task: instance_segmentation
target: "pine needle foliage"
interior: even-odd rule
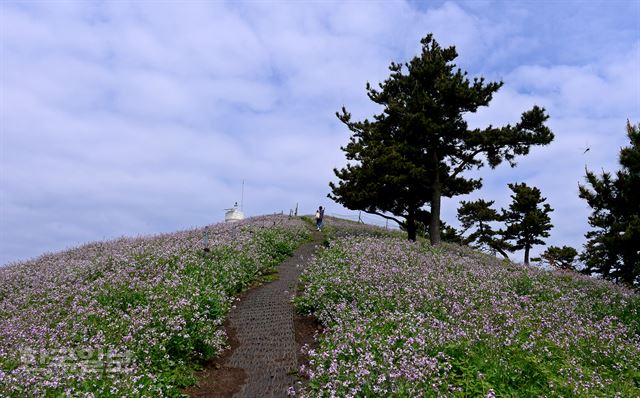
[[[593,172],[586,169],[587,185],[579,185],[579,195],[593,210],[588,223],[594,228],[585,235],[588,241],[580,258],[585,264],[584,273],[599,275],[604,278],[640,288],[640,124],[634,126],[627,121],[627,135],[631,144],[621,149],[619,159],[621,167],[614,175],[604,171],[600,177]]]
[[[345,168],[333,170],[339,180],[337,184],[329,183],[332,190],[328,197],[350,209],[365,211],[395,221],[406,229],[409,240],[416,240],[416,223],[421,219],[428,219],[431,244],[438,244],[441,239],[440,209],[442,196],[449,197],[469,193],[481,187],[481,180],[462,176],[464,172],[487,164],[493,168],[505,161],[514,167],[517,155],[528,155],[531,145],[548,145],[555,136],[545,124],[548,118],[544,109],[537,106],[523,113],[519,122],[514,125],[470,129],[464,118],[465,114],[476,112],[481,107],[488,106],[494,94],[503,86],[502,82],[486,82],[482,77],[470,79],[453,61],[458,57],[455,47],[442,48],[430,34],[421,40],[422,51],[408,63],[391,63],[389,77],[376,88],[367,83],[368,98],[383,108],[382,113],[373,116],[373,120],[353,121],[349,112],[343,107],[336,117],[352,131],[350,142],[343,148],[348,162]],[[423,209],[428,203],[431,207],[429,212]]]

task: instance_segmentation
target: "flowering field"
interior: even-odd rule
[[[193,383],[192,371],[198,364],[214,355],[226,344],[224,333],[218,328],[237,294],[292,253],[295,247],[310,236],[300,220],[274,216],[254,218],[233,224],[219,224],[208,228],[210,253],[203,255],[203,228],[152,237],[93,243],[71,250],[0,268],[0,396],[19,397],[31,396],[134,397],[180,396],[179,387]]]
[[[305,291],[296,298],[296,306],[302,312],[315,314],[327,328],[318,337],[318,348],[309,351],[310,365],[300,371],[310,379],[306,390],[300,392],[302,396],[341,397],[393,396],[398,397],[568,397],[640,397],[640,295],[609,283],[571,274],[555,273],[509,263],[457,246],[444,245],[434,248],[425,243],[410,243],[397,237],[339,237],[321,252],[301,276]]]

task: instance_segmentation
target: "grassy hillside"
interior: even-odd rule
[[[550,272],[516,265],[457,246],[443,245],[435,249],[424,242],[410,243],[395,232],[330,218],[326,219],[326,243],[302,275],[303,291],[295,300],[299,311],[315,314],[325,326],[317,348],[309,353],[311,364],[301,371],[311,380],[301,396],[491,397],[495,396],[546,397],[640,397],[640,295],[617,286],[573,274]],[[267,274],[309,236],[309,224],[285,217],[259,217],[235,224],[222,224],[209,227],[211,253],[202,255],[202,229],[145,238],[101,242],[0,269],[0,396],[18,397],[31,396],[159,397],[179,395],[180,387],[193,382],[192,372],[203,360],[216,354],[225,344],[225,335],[218,329],[238,293]]]
[[[302,221],[284,217],[258,217],[234,224],[221,224],[209,227],[210,254],[203,256],[203,230],[199,229],[145,238],[99,242],[0,269],[0,396],[18,397],[33,396],[159,397],[179,395],[179,387],[193,382],[192,371],[204,360],[216,354],[225,344],[225,337],[219,328],[236,295],[272,269],[310,234]]]
[[[319,337],[319,347],[309,352],[310,365],[302,371],[311,381],[301,396],[342,397],[396,396],[401,397],[574,397],[640,397],[640,296],[629,290],[574,274],[545,271],[513,264],[459,246],[445,245],[434,248],[423,242],[415,243],[377,231],[377,237],[369,236],[352,223],[341,223],[332,229],[330,247],[323,249],[301,277],[305,290],[296,299],[297,308],[302,312],[315,314],[327,328]],[[344,230],[357,231],[359,236],[349,236]]]

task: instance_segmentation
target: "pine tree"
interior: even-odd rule
[[[621,149],[619,159],[621,168],[614,177],[605,171],[600,178],[586,169],[586,179],[590,187],[579,185],[579,196],[587,201],[592,210],[589,222],[594,229],[585,235],[588,241],[581,256],[585,264],[584,273],[601,275],[602,277],[636,287],[640,286],[640,124],[634,126],[627,122],[627,135],[630,141],[630,146]]]
[[[516,241],[512,246],[512,250],[520,250],[524,249],[524,263],[529,265],[529,253],[531,248],[537,244],[544,244],[544,241],[539,238],[549,237],[549,231],[553,226],[548,214],[553,211],[549,204],[544,203],[546,198],[541,197],[541,193],[539,189],[535,187],[529,187],[525,183],[519,184],[508,184],[509,188],[515,193],[511,195],[512,201],[507,211],[503,209],[502,214],[503,219],[506,225],[506,229],[502,233],[506,241]]]
[[[463,244],[463,238],[462,233],[455,228],[443,222],[443,224],[441,227],[441,238],[443,242],[446,242],[459,244]]]
[[[483,78],[474,78],[472,83],[452,61],[458,56],[455,47],[441,48],[431,34],[422,39],[422,53],[405,64],[390,64],[391,76],[375,89],[367,84],[368,97],[375,103],[383,106],[383,113],[374,116],[374,120],[354,121],[344,107],[337,117],[353,132],[349,143],[343,148],[348,162],[346,168],[334,171],[339,180],[338,184],[330,183],[331,191],[330,198],[350,209],[361,210],[395,221],[407,230],[408,239],[416,240],[416,223],[424,212],[423,206],[430,203],[429,232],[432,245],[440,242],[440,218],[441,196],[450,197],[471,192],[481,186],[481,180],[463,177],[462,173],[470,169],[482,167],[486,161],[492,169],[506,160],[513,168],[516,155],[527,155],[532,145],[546,145],[552,141],[554,135],[544,124],[548,117],[543,109],[536,106],[522,114],[520,122],[515,125],[470,130],[462,115],[475,112],[482,106],[488,106],[494,93],[502,86],[502,82],[485,83]]]
[[[500,253],[503,257],[508,259],[507,251],[511,250],[511,246],[500,237],[499,231],[493,229],[491,224],[501,220],[501,216],[496,210],[491,207],[495,201],[486,201],[481,199],[473,202],[468,202],[462,201],[458,210],[457,216],[463,227],[463,233],[472,230],[470,234],[463,239],[463,243],[471,245],[481,249],[483,248]]]
[[[568,246],[559,247],[555,246],[550,246],[540,255],[539,261],[546,263],[555,268],[565,270],[575,270],[574,262],[578,254],[575,248]],[[531,259],[535,261],[537,259]]]

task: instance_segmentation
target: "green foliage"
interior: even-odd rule
[[[470,234],[463,239],[463,243],[471,245],[478,248],[500,253],[504,258],[508,259],[507,251],[511,250],[511,245],[507,242],[500,238],[499,231],[495,231],[491,224],[502,220],[501,216],[496,210],[491,207],[495,201],[485,201],[481,199],[473,202],[462,201],[458,210],[457,216],[463,227],[463,233],[475,228]]]
[[[515,156],[528,154],[531,145],[546,145],[552,141],[554,135],[544,124],[548,118],[544,110],[536,106],[522,114],[521,120],[515,125],[470,130],[462,115],[478,111],[479,107],[488,106],[494,93],[502,86],[502,82],[485,83],[483,78],[468,79],[466,74],[453,63],[458,55],[454,47],[442,48],[430,34],[421,40],[422,52],[406,64],[392,63],[389,68],[391,74],[377,89],[367,84],[368,97],[384,109],[382,113],[374,116],[374,120],[354,121],[344,107],[337,115],[353,134],[344,149],[348,163],[346,168],[334,171],[339,180],[338,184],[330,183],[332,191],[329,197],[348,208],[361,210],[393,220],[406,227],[408,238],[414,241],[416,237],[416,222],[420,220],[423,206],[430,202],[430,237],[433,244],[440,243],[440,201],[442,196],[450,197],[471,192],[481,186],[481,180],[461,176],[463,172],[488,164],[492,169],[504,161],[515,167]]]
[[[545,243],[541,238],[550,236],[548,231],[553,227],[548,214],[554,210],[549,205],[543,202],[547,199],[542,197],[539,189],[535,187],[529,187],[525,183],[508,184],[509,188],[515,193],[511,195],[512,201],[507,211],[503,209],[502,217],[506,224],[506,229],[503,233],[505,241],[516,241],[512,246],[511,250],[525,250],[524,261],[525,265],[529,263],[529,251],[533,245]]]
[[[278,264],[287,257],[292,255],[296,246],[296,242],[287,241],[281,239],[282,231],[274,230],[265,230],[259,233],[257,238],[264,256],[269,259],[270,264]]]
[[[443,226],[441,228],[441,239],[443,242],[463,244],[463,237],[461,232],[443,222]]]
[[[588,241],[581,256],[586,266],[583,273],[600,275],[604,278],[640,288],[640,125],[634,126],[627,122],[627,134],[631,145],[621,149],[619,157],[621,168],[614,176],[604,171],[600,178],[592,172],[586,170],[586,180],[591,187],[579,185],[580,197],[586,200],[592,211],[589,222],[594,229],[585,235]]]
[[[514,279],[513,288],[515,293],[520,296],[525,296],[530,295],[533,291],[534,287],[533,282],[529,276],[524,274]]]
[[[96,298],[98,302],[103,306],[117,309],[126,313],[132,308],[144,305],[146,304],[147,300],[146,294],[142,291],[138,290],[128,286],[112,286],[105,293],[99,294]]]
[[[545,252],[541,254],[540,261],[548,264],[553,267],[558,269],[569,270],[574,270],[574,263],[578,253],[573,247],[566,246],[560,247],[554,246],[550,246]]]

